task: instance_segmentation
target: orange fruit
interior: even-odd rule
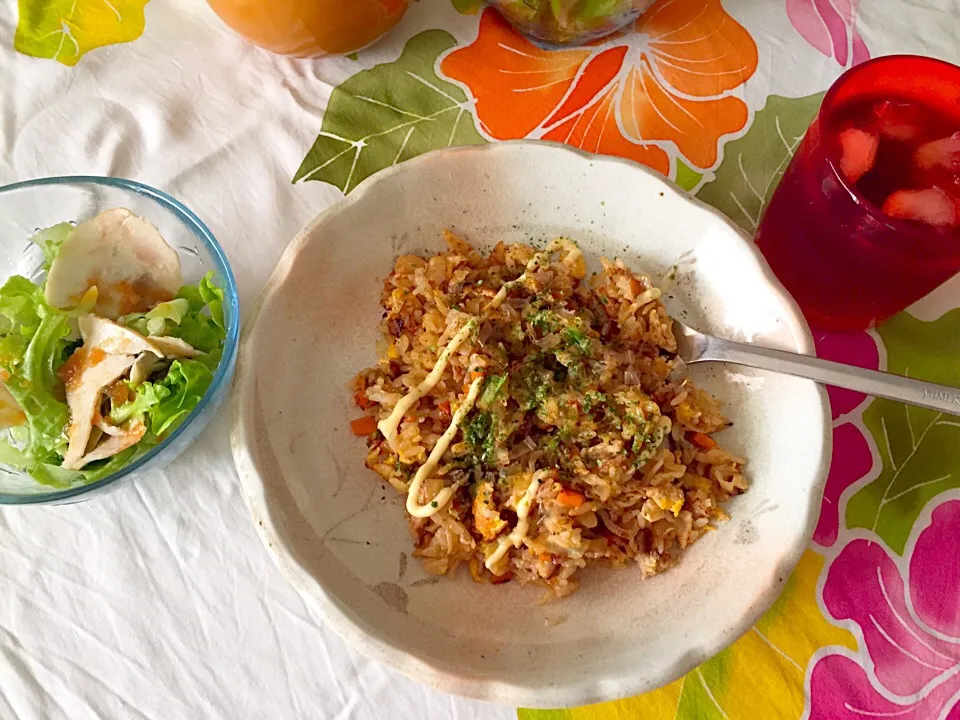
[[[274,53],[299,57],[313,57],[329,54],[350,53],[371,44],[398,23],[408,6],[410,0],[207,0],[212,9],[229,27],[252,43]]]

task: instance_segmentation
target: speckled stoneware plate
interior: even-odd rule
[[[735,426],[723,432],[722,443],[747,459],[751,489],[728,506],[733,518],[690,548],[678,567],[645,582],[636,569],[597,569],[582,573],[582,590],[567,599],[540,605],[540,588],[475,584],[464,567],[454,579],[430,577],[413,557],[400,496],[364,467],[365,442],[351,435],[348,422],[358,416],[347,385],[355,372],[374,363],[382,281],[399,253],[440,250],[442,229],[449,226],[477,245],[565,236],[576,239],[589,257],[618,256],[656,276],[683,257],[668,309],[697,328],[722,336],[812,354],[812,338],[795,306],[750,244],[726,219],[643,167],[619,159],[585,155],[559,145],[524,142],[450,149],[424,155],[376,175],[306,227],[291,244],[264,291],[244,336],[234,410],[233,453],[258,532],[288,579],[356,648],[436,688],[466,696],[530,707],[572,706],[632,695],[669,683],[737,639],[775,599],[812,534],[831,452],[826,394],[812,382],[727,366],[693,366],[695,379],[721,399]]]

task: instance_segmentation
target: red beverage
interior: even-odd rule
[[[755,241],[780,280],[797,301],[811,325],[836,330],[867,328],[886,319],[918,300],[960,270],[960,68],[937,60],[912,56],[889,56],[869,61],[844,73],[828,91],[816,119],[810,126],[765,213]]]

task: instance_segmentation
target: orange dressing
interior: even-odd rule
[[[103,361],[108,356],[101,348],[94,348],[88,351],[82,347],[76,350],[58,370],[58,376],[68,389],[73,390],[79,386],[82,380],[83,372]]]
[[[130,390],[125,380],[119,379],[105,389],[105,393],[111,403],[112,408],[117,408],[129,401],[131,395]]]
[[[88,291],[96,286],[98,293],[94,312],[124,315],[148,310],[160,303],[172,300],[175,296],[166,290],[152,285],[149,277],[145,275],[132,281],[124,280],[111,284],[104,283],[99,274],[92,274],[87,278],[85,291],[70,296],[70,303],[75,307],[79,305]]]
[[[79,383],[79,379],[82,374],[86,355],[85,349],[81,347],[76,350],[61,366],[58,371],[58,376],[67,388],[74,389]]]

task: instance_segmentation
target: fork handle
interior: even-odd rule
[[[953,415],[960,415],[960,389],[879,371],[863,369],[810,356],[719,339],[712,337],[708,353],[702,358],[720,361],[787,374],[813,380],[817,382],[930,409]]]

